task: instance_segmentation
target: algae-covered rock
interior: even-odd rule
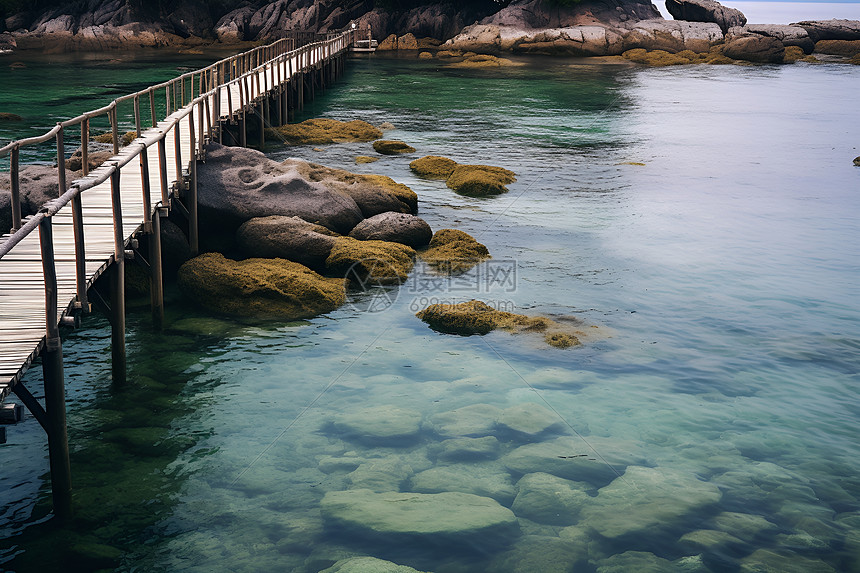
[[[417,194],[404,184],[398,183],[386,176],[371,174],[360,174],[294,159],[289,159],[280,164],[287,168],[294,168],[305,180],[315,183],[320,183],[330,190],[338,192],[353,199],[365,218],[388,212],[417,213],[418,203]]]
[[[374,150],[383,155],[395,155],[415,152],[417,150],[404,142],[399,140],[379,140],[374,142],[373,145]]]
[[[657,67],[662,66],[683,65],[693,63],[689,58],[662,50],[652,50],[650,51],[640,48],[625,51],[622,55],[625,59],[635,62]]]
[[[355,157],[355,164],[365,164],[374,162],[379,161],[378,157],[365,156],[361,155]]]
[[[281,258],[293,261],[312,268],[323,268],[338,235],[325,227],[308,222],[298,217],[274,216],[255,218],[244,223],[236,233],[237,242],[248,256],[262,258]]]
[[[344,279],[324,278],[301,264],[281,259],[249,259],[242,261],[229,260],[219,253],[206,253],[187,262],[179,269],[179,282],[184,292],[202,306],[210,310],[231,316],[265,319],[292,320],[312,317],[335,309],[343,303],[345,298]]]
[[[542,331],[546,329],[548,324],[547,319],[540,317],[534,317],[496,310],[482,301],[473,300],[456,304],[447,304],[443,303],[431,305],[415,314],[435,330],[446,333],[463,335],[486,334],[491,331],[500,328],[507,330],[533,330]]]
[[[487,54],[474,54],[459,62],[450,64],[450,67],[461,68],[496,68],[516,65],[515,63],[509,59]]]
[[[129,145],[137,136],[136,131],[129,131],[119,135],[120,139],[119,143],[121,147]],[[91,138],[93,142],[106,144],[113,143],[113,134],[110,132],[94,136]]]
[[[431,59],[433,58],[433,54],[429,52],[423,51],[418,54],[419,59]]]
[[[798,61],[815,62],[819,61],[814,56],[805,54],[804,50],[798,46],[786,46],[783,58],[783,63],[793,63]]]
[[[855,65],[860,65],[860,54],[856,54],[858,55],[853,56],[849,61],[850,64]],[[855,162],[855,164],[859,164],[857,163]]]
[[[860,54],[860,38],[853,40],[820,40],[814,44],[814,51],[818,53],[851,57]]]
[[[378,493],[399,491],[401,487],[414,473],[411,465],[402,460],[395,458],[370,459],[360,465],[346,477],[350,485],[349,489],[357,489],[370,490]],[[407,445],[407,442],[388,442],[382,441],[380,445],[392,446],[397,445]]]
[[[515,175],[512,171],[499,167],[483,165],[460,165],[456,166],[446,181],[446,185],[458,193],[469,196],[479,197],[502,194],[508,191],[506,184],[516,181]]]
[[[368,490],[348,490],[327,492],[320,504],[321,514],[328,524],[341,527],[354,534],[370,537],[396,545],[409,540],[430,544],[482,545],[487,544],[491,546],[503,539],[509,539],[519,534],[517,521],[513,513],[492,499],[471,494],[452,492],[433,494],[391,492],[375,493]]]
[[[96,150],[88,152],[87,162],[88,171],[92,171],[101,165],[113,156],[112,150]],[[72,171],[81,171],[83,167],[83,156],[81,148],[78,148],[66,162],[66,168]]]
[[[440,156],[426,156],[421,158],[414,160],[409,164],[410,169],[419,176],[430,179],[436,179],[447,180],[458,164],[456,161]]]
[[[413,568],[369,556],[353,557],[341,560],[337,562],[332,566],[319,572],[322,573],[423,573]]]
[[[352,142],[369,142],[382,137],[382,131],[370,124],[361,120],[354,120],[345,122],[327,118],[316,118],[307,120],[297,124],[289,124],[278,127],[266,129],[265,134],[267,139],[277,139],[292,145],[326,144]]]
[[[375,240],[397,242],[414,248],[426,246],[430,241],[433,235],[431,228],[424,220],[414,215],[404,213],[386,212],[368,218],[361,222],[350,232],[349,236],[361,240]]]
[[[713,523],[715,528],[746,540],[750,540],[760,535],[777,530],[778,526],[759,515],[733,512],[723,512],[713,518]]]
[[[860,156],[854,158],[853,163],[855,166],[860,166]]]
[[[657,527],[672,527],[682,520],[694,516],[697,512],[720,501],[721,497],[720,489],[714,484],[700,480],[692,473],[676,469],[630,466],[623,475],[601,489],[581,511],[584,522],[605,537],[614,538],[637,532],[652,530]]]
[[[635,571],[637,573],[663,573],[678,570],[671,561],[657,556],[650,552],[636,551],[628,551],[623,553],[613,555],[597,562],[597,573],[626,573]]]
[[[459,230],[451,229],[442,229],[435,232],[426,251],[420,252],[420,257],[436,271],[445,274],[459,274],[467,271],[483,260],[491,258],[487,247],[480,243],[469,234]]]
[[[414,249],[399,243],[383,241],[362,241],[348,237],[338,237],[325,263],[329,273],[376,284],[398,284],[404,282],[413,266],[415,253]]]
[[[590,498],[587,492],[588,487],[584,484],[574,482],[546,473],[538,472],[524,475],[517,483],[517,495],[511,508],[518,517],[523,517],[539,523],[554,525],[571,525],[577,523],[580,510],[587,503]]]
[[[378,441],[399,441],[413,439],[419,433],[421,417],[419,412],[391,405],[379,405],[350,411],[336,415],[332,421],[332,426],[338,431],[350,438],[373,442]]]
[[[715,530],[700,529],[685,534],[679,539],[678,543],[679,547],[687,551],[699,553],[702,552],[711,552],[723,550],[728,546],[743,544],[743,541],[732,535],[723,531]]]

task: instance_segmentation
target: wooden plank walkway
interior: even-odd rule
[[[114,222],[110,177],[91,188],[85,188],[111,172],[116,164],[123,165],[120,174],[122,235],[127,243],[141,229],[145,214],[141,165],[138,156],[144,148],[147,158],[152,208],[166,197],[161,175],[165,169],[171,187],[182,181],[196,155],[190,127],[199,148],[199,134],[208,134],[209,126],[242,113],[242,108],[285,82],[295,75],[321,63],[325,58],[340,54],[349,47],[351,35],[343,34],[337,42],[319,42],[273,59],[241,77],[220,86],[172,113],[152,127],[93,172],[69,185],[80,184],[82,205],[87,284],[88,288],[112,264],[115,255]],[[9,393],[44,347],[46,334],[46,291],[39,231],[32,231],[0,259],[0,403]],[[58,289],[57,323],[72,310],[77,293],[76,256],[72,208],[69,202],[52,216],[53,240]],[[152,142],[162,137],[164,141],[164,166],[160,163],[159,145]],[[218,103],[216,118],[204,117],[200,114],[213,111]],[[0,238],[1,246],[10,235]]]

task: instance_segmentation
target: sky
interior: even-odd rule
[[[720,0],[723,5],[739,9],[746,16],[749,23],[762,24],[786,24],[806,20],[845,19],[860,20],[860,2],[854,1],[819,2],[772,1],[766,0],[750,1]],[[666,10],[664,0],[652,0],[666,19],[672,19]]]

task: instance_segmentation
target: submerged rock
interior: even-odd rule
[[[446,180],[458,165],[456,161],[440,156],[426,156],[421,158],[414,160],[409,164],[410,169],[419,176],[430,179],[437,179]]]
[[[426,246],[432,238],[433,233],[429,225],[422,219],[414,215],[403,213],[386,212],[366,219],[360,223],[350,232],[349,236],[361,240],[375,240],[397,242],[414,248]]]
[[[666,0],[665,4],[668,11],[676,20],[681,20],[699,22],[710,22],[718,24],[724,33],[731,27],[745,25],[747,20],[743,13],[736,9],[724,6],[715,0]]]
[[[512,473],[522,475],[539,472],[548,473],[566,479],[598,486],[605,485],[620,475],[628,465],[646,463],[645,459],[635,451],[634,447],[626,442],[593,436],[589,437],[587,442],[583,439],[564,436],[548,441],[525,445],[513,450],[502,458],[503,462]],[[600,452],[600,456],[596,455],[595,450]]]
[[[497,457],[500,450],[500,443],[494,436],[485,436],[477,438],[462,437],[443,440],[438,446],[430,451],[435,451],[438,458],[443,460],[468,461],[494,459]]]
[[[495,56],[488,54],[476,54],[465,58],[463,61],[450,64],[450,67],[459,68],[494,68],[517,65],[514,62],[508,59]]]
[[[517,483],[518,492],[511,508],[518,517],[524,517],[536,522],[552,525],[571,525],[577,522],[580,511],[590,498],[587,492],[589,486],[564,479],[550,474],[538,472],[524,475]]]
[[[345,298],[344,279],[324,278],[303,265],[282,259],[249,259],[242,261],[229,260],[219,253],[207,253],[190,260],[179,269],[179,282],[184,292],[202,306],[216,312],[239,317],[263,319],[294,320],[312,317],[333,310],[341,305]]]
[[[324,268],[326,260],[329,256],[334,245],[337,234],[325,227],[308,222],[298,217],[275,216],[254,218],[242,224],[236,234],[237,242],[245,253],[250,257],[287,259],[315,269]]]
[[[374,150],[383,155],[395,155],[415,152],[417,150],[404,142],[399,140],[379,140],[374,142],[373,145]]]
[[[430,425],[436,433],[443,437],[480,437],[489,436],[494,433],[497,420],[502,411],[497,407],[487,404],[474,404],[449,411],[436,414],[430,418]]]
[[[821,560],[800,555],[791,551],[777,551],[766,549],[759,549],[740,560],[740,573],[747,573],[772,572],[837,573],[835,569]]]
[[[525,402],[505,409],[498,418],[497,422],[500,428],[521,438],[534,439],[544,434],[561,429],[562,424],[557,415],[541,405],[530,402]]]
[[[515,175],[512,171],[499,167],[483,165],[460,165],[456,166],[446,181],[446,185],[458,193],[469,196],[478,197],[501,194],[508,191],[506,185],[516,181]]]
[[[352,533],[393,544],[397,544],[412,540],[427,544],[482,545],[493,546],[501,540],[513,538],[520,532],[514,513],[492,499],[471,494],[452,492],[433,494],[391,492],[375,493],[368,490],[348,490],[327,492],[320,504],[321,514],[328,524],[341,527]]]
[[[372,240],[362,241],[349,237],[338,237],[335,242],[325,263],[328,272],[366,283],[379,284],[399,284],[405,281],[414,264],[415,250],[405,245],[393,242]]]
[[[584,523],[605,537],[616,538],[632,533],[652,530],[658,527],[670,527],[687,518],[706,507],[716,504],[721,498],[720,489],[714,484],[700,480],[695,475],[685,471],[666,468],[653,468],[638,466],[632,466],[610,484],[600,489],[598,494],[581,510]]]
[[[416,474],[411,479],[411,489],[416,492],[423,493],[461,492],[491,498],[506,506],[512,502],[517,494],[508,474],[501,466],[490,464],[461,463],[451,465],[435,467]]]
[[[357,489],[370,490],[378,493],[399,491],[408,478],[413,475],[413,468],[408,463],[396,458],[370,459],[361,464],[347,476],[351,489]],[[413,442],[412,438],[400,440],[381,440],[367,441],[368,444],[391,446],[406,445]]]
[[[358,409],[336,415],[332,421],[333,428],[351,438],[373,443],[377,441],[388,442],[414,439],[418,433],[420,428],[421,414],[416,411],[392,405],[382,405]]]
[[[520,539],[508,550],[495,556],[492,560],[489,570],[504,572],[565,573],[591,570],[588,566],[588,543],[574,543],[568,540],[557,537],[538,535],[525,535]]]
[[[437,272],[451,275],[464,273],[482,261],[491,258],[487,247],[476,240],[469,234],[459,230],[451,229],[440,229],[434,234],[429,244],[429,248],[420,253],[420,257]]]
[[[21,121],[24,119],[19,115],[8,112],[0,112],[0,121]]]
[[[330,567],[319,572],[321,573],[423,573],[413,568],[369,556],[361,556],[340,560]]]
[[[361,120],[354,120],[345,122],[327,118],[317,118],[306,120],[297,124],[289,124],[278,127],[266,129],[266,139],[277,139],[291,145],[311,145],[353,142],[369,142],[382,137],[382,132],[371,124]]]

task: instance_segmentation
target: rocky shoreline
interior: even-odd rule
[[[814,53],[830,60],[860,64],[860,20],[803,21],[787,25],[748,24],[743,13],[713,0],[666,0],[666,7],[675,20],[664,20],[655,6],[647,0],[585,0],[567,7],[548,0],[514,0],[507,4],[476,5],[427,4],[408,9],[384,9],[367,2],[336,3],[317,0],[278,0],[274,2],[246,2],[223,14],[199,8],[193,0],[180,0],[170,9],[154,16],[141,14],[121,0],[99,0],[84,10],[75,3],[39,12],[26,11],[0,19],[0,51],[35,50],[46,52],[133,49],[147,47],[198,48],[205,45],[229,46],[272,41],[294,30],[335,31],[354,23],[362,29],[370,27],[382,50],[458,50],[492,55],[507,54],[571,56],[619,56],[634,49],[652,52],[707,54],[755,63],[783,63],[807,59]],[[666,58],[661,55],[641,63],[695,63],[703,58]]]

